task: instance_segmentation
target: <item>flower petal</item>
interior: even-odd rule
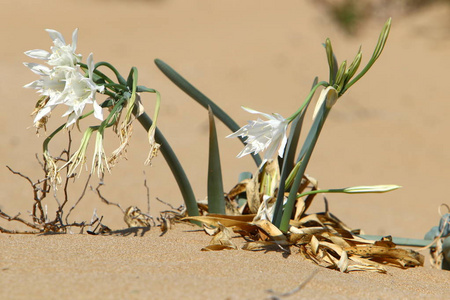
[[[24,52],[25,54],[26,55],[32,58],[44,60],[48,60],[51,54],[47,51],[39,49],[33,49],[35,50],[31,50]]]
[[[265,113],[257,111],[247,107],[241,106],[242,108],[243,109],[250,113],[255,114],[259,114],[269,119],[273,119],[274,117],[272,115]]]
[[[51,29],[46,29],[46,30],[49,34],[51,39],[53,40],[51,41],[54,41],[58,39],[65,44],[66,44],[65,40],[62,34],[59,32],[55,30]]]
[[[43,76],[47,76],[50,74],[51,70],[51,69],[46,66],[40,64],[34,63],[22,63],[27,67],[33,72],[38,75]]]
[[[73,31],[72,38],[72,45],[73,51],[75,51],[77,46],[78,32],[78,28],[77,28]]]
[[[99,119],[99,120],[103,121],[103,113],[102,108],[95,100],[93,104],[94,108],[94,114],[95,118]]]

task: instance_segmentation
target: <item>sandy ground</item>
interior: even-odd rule
[[[35,135],[29,115],[37,98],[33,91],[21,87],[37,78],[21,62],[30,60],[22,52],[32,49],[48,49],[51,41],[44,29],[51,28],[62,32],[68,41],[74,28],[79,27],[78,51],[85,59],[91,51],[96,61],[104,60],[113,64],[126,76],[132,66],[138,67],[140,84],[159,90],[163,96],[159,125],[183,164],[198,199],[206,196],[207,142],[207,112],[169,82],[152,62],[158,57],[171,65],[243,125],[251,117],[239,107],[243,105],[265,112],[277,112],[286,117],[296,110],[307,94],[314,76],[328,79],[326,59],[321,44],[329,36],[339,60],[352,58],[361,44],[365,63],[372,51],[383,23],[391,14],[395,19],[386,49],[372,70],[339,101],[330,115],[307,171],[318,179],[321,187],[328,188],[375,184],[399,184],[403,189],[388,194],[374,195],[333,195],[328,197],[332,212],[353,228],[361,228],[368,234],[420,238],[439,221],[438,208],[441,203],[449,203],[445,189],[450,179],[450,144],[448,140],[450,101],[446,88],[450,49],[449,5],[437,4],[404,16],[388,9],[369,19],[354,37],[343,33],[328,16],[324,8],[311,1],[287,1],[275,7],[271,1],[230,1],[226,3],[199,1],[109,1],[3,0],[1,4],[0,91],[4,106],[0,111],[1,163],[36,179],[43,175],[33,155],[40,152],[43,138]],[[160,229],[154,228],[142,236],[106,237],[73,234],[68,235],[24,236],[0,234],[0,297],[6,299],[44,298],[173,299],[184,297],[188,299],[261,299],[268,296],[267,289],[284,292],[294,288],[318,268],[293,254],[285,259],[281,253],[256,253],[241,251],[207,253],[199,251],[211,238],[187,226],[180,225],[163,237],[158,237]],[[450,273],[431,269],[428,264],[423,268],[408,270],[389,269],[388,275],[365,273],[343,274],[323,268],[296,297],[321,298],[448,298]],[[150,213],[155,216],[166,207],[155,200],[156,196],[176,206],[182,204],[182,198],[162,156],[156,157],[151,168],[143,166],[148,150],[145,132],[136,125],[127,159],[121,161],[105,179],[104,196],[124,207],[134,204],[147,211],[146,191],[142,182],[147,178],[151,196]],[[3,167],[1,171],[0,208],[13,215],[19,212],[26,215],[32,204],[32,194],[27,183]],[[251,158],[235,159],[242,146],[236,140],[220,139],[225,190],[235,185],[239,172],[256,170]],[[104,217],[103,222],[114,229],[126,228],[121,211],[102,202],[89,190],[71,217],[73,221],[90,220],[94,208]],[[81,193],[83,173],[78,184],[69,191],[73,205]],[[55,111],[50,120],[48,132],[60,125],[58,121],[63,111]],[[145,94],[142,101],[151,114],[154,96]],[[118,143],[111,134],[107,139],[106,150],[113,150]],[[59,152],[66,140],[60,139],[50,146],[54,153]],[[0,226],[16,229],[24,228],[0,219]],[[230,131],[218,123],[218,136],[226,136]],[[324,210],[318,200],[313,210]],[[49,199],[49,212],[54,208],[53,200]]]

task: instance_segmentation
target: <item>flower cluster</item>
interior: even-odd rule
[[[72,125],[81,116],[85,106],[88,104],[93,104],[94,110],[94,115],[97,119],[103,120],[102,109],[95,99],[95,93],[104,91],[104,87],[96,84],[93,80],[93,73],[94,67],[93,54],[91,53],[87,60],[88,72],[87,77],[78,64],[81,62],[82,55],[75,53],[77,44],[78,30],[75,29],[72,36],[72,45],[66,43],[62,34],[55,30],[47,29],[54,46],[51,47],[51,53],[47,51],[38,49],[28,51],[24,53],[31,58],[40,59],[47,62],[50,67],[44,65],[33,63],[24,63],[31,71],[40,76],[41,78],[24,86],[27,88],[37,89],[43,98],[38,104],[37,108],[34,113],[36,115],[34,121],[36,127],[42,127],[39,122],[47,117],[50,113],[57,105],[63,104],[69,107],[62,117],[68,116],[66,127]]]

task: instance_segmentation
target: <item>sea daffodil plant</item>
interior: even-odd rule
[[[150,148],[147,164],[160,149],[173,173],[183,196],[189,216],[199,215],[198,205],[188,179],[168,142],[156,126],[160,103],[160,95],[158,91],[137,84],[138,70],[133,66],[126,80],[110,63],[104,62],[94,64],[92,52],[88,57],[86,64],[82,63],[82,56],[76,53],[78,30],[73,31],[71,46],[67,44],[61,34],[54,30],[47,30],[54,44],[50,52],[43,50],[33,50],[25,52],[29,57],[46,61],[49,66],[33,63],[24,64],[41,78],[24,87],[36,89],[41,96],[33,113],[35,117],[34,122],[37,129],[44,127],[52,111],[59,105],[67,106],[67,110],[62,117],[68,117],[64,123],[46,138],[43,147],[48,177],[52,182],[59,182],[59,173],[62,168],[67,167],[69,176],[86,163],[86,150],[93,133],[96,132],[95,147],[92,163],[91,172],[96,169],[99,176],[111,168],[127,147],[131,134],[133,120],[137,119],[148,133]],[[251,154],[260,171],[273,160],[276,152],[282,164],[278,187],[266,186],[262,196],[266,218],[271,218],[271,222],[284,232],[289,231],[289,223],[296,201],[302,197],[319,193],[358,193],[385,192],[397,189],[396,185],[364,186],[340,189],[327,189],[301,193],[299,188],[305,175],[305,171],[327,116],[338,100],[350,87],[366,74],[381,54],[390,31],[391,19],[384,26],[373,54],[366,66],[357,74],[362,58],[361,48],[350,65],[345,60],[339,67],[329,39],[324,44],[330,72],[329,81],[318,81],[316,77],[310,91],[301,106],[287,119],[276,113],[269,114],[243,107],[249,113],[263,116],[266,120],[259,119],[250,121],[241,128],[219,107],[163,61],[156,59],[155,63],[164,74],[186,93],[209,111],[210,129],[210,151],[208,175],[208,197],[210,212],[225,213],[225,204],[216,202],[224,201],[220,162],[214,117],[218,117],[233,133],[227,137],[237,137],[246,145],[237,157]],[[78,149],[63,166],[58,166],[48,150],[49,141],[64,128],[68,130],[92,114],[101,123],[87,127]],[[313,123],[296,159],[294,159],[304,117],[315,93],[318,89],[322,89],[313,113]],[[120,140],[120,145],[108,158],[103,147],[104,131],[111,127],[115,128]],[[140,94],[146,92],[153,93],[157,96],[153,121],[143,110]],[[107,68],[116,75],[116,82],[103,73],[99,68]],[[269,207],[268,198],[276,196],[275,206]],[[109,96],[103,101],[98,101],[96,97],[99,93]],[[278,176],[271,176],[267,181],[273,183]],[[85,107],[93,107],[89,112],[84,113]],[[106,116],[102,116],[106,108],[110,113]],[[265,150],[263,159],[258,155]],[[122,112],[126,113],[121,121]]]

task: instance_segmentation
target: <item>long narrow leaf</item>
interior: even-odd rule
[[[327,106],[325,101],[321,107],[317,116],[316,117],[301,151],[299,158],[301,159],[301,163],[293,184],[290,191],[287,202],[284,209],[279,228],[285,233],[289,228],[289,222],[296,200],[297,192],[299,188],[304,174],[317,141],[324,123],[328,115],[330,109]]]
[[[281,172],[280,181],[280,185],[278,189],[277,196],[272,223],[276,226],[279,227],[281,220],[285,189],[285,182],[288,176],[292,170],[294,166],[294,159],[300,135],[305,113],[309,105],[309,102],[300,114],[294,120],[291,126],[291,130],[289,134],[287,146],[285,151],[284,156]],[[313,82],[312,89],[316,86],[318,82],[318,78],[316,77]]]
[[[211,107],[208,107],[209,117],[209,157],[207,187],[208,203],[208,207],[209,213],[220,214],[225,214],[225,205],[223,185],[221,168],[220,159],[219,148],[216,129],[215,125],[214,116]]]
[[[210,106],[213,112],[231,131],[235,132],[241,128],[228,114],[226,114],[223,110],[191,84],[184,78],[168,65],[160,59],[155,59],[155,63],[160,70],[176,85],[182,90],[206,109]],[[259,155],[255,154],[253,158],[257,166],[259,167],[262,161]],[[240,136],[239,138],[243,144],[245,140]]]

